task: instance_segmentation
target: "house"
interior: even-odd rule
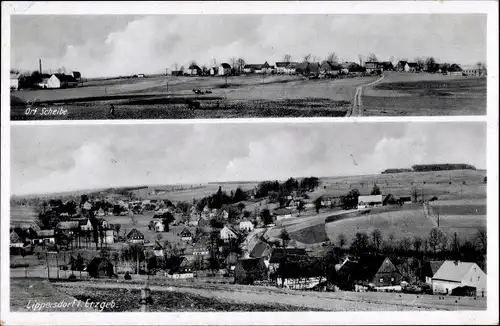
[[[254,230],[254,226],[252,222],[248,220],[244,220],[239,223],[239,230],[243,231],[250,232]]]
[[[274,248],[269,259],[269,268],[273,271],[277,271],[281,263],[286,260],[290,261],[301,260],[306,259],[308,256],[306,250],[302,248]]]
[[[353,285],[356,280],[356,275],[358,268],[358,261],[350,260],[347,256],[342,263],[334,266],[337,272],[338,282],[339,287],[344,290],[353,290]]]
[[[290,62],[284,70],[284,73],[287,74],[291,75],[296,74],[297,70],[297,66],[300,64],[297,62]]]
[[[379,62],[378,65],[379,69],[383,71],[393,71],[394,69],[393,63],[389,61],[382,61],[384,62]]]
[[[88,273],[89,276],[95,278],[101,278],[106,277],[111,278],[114,274],[114,269],[113,265],[108,259],[101,257],[96,257],[91,260],[86,269]]]
[[[312,289],[317,286],[323,281],[326,280],[326,275],[318,259],[311,259],[309,258],[302,261],[288,261],[280,265],[277,273],[276,284],[279,287],[284,287],[296,290],[305,290]]]
[[[53,74],[48,78],[44,78],[42,79],[42,83],[38,84],[43,88],[63,88],[74,87],[78,86],[78,82],[72,75],[58,74]]]
[[[359,196],[358,198],[358,202],[357,209],[360,210],[372,208],[377,207],[382,207],[383,202],[382,197],[382,195],[371,195],[367,196]]]
[[[344,62],[340,64],[341,68],[341,72],[344,74],[353,73],[364,72],[365,70],[365,68],[358,64],[354,62]]]
[[[188,228],[184,228],[181,232],[180,234],[182,242],[183,241],[192,241],[192,234],[189,230]]]
[[[365,64],[365,68],[367,73],[372,73],[378,71],[380,71],[379,63],[377,62],[366,62]]]
[[[11,90],[15,90],[19,89],[19,81],[21,77],[21,74],[17,73],[10,73],[10,88]]]
[[[218,70],[218,75],[221,76],[226,76],[231,74],[231,66],[227,63],[223,63],[219,65]]]
[[[394,195],[390,194],[387,194],[383,200],[383,206],[389,205],[393,205],[398,203],[398,201]]]
[[[411,69],[410,68],[407,61],[401,60],[397,63],[396,68],[396,70],[399,71],[403,71],[407,72]]]
[[[127,237],[127,242],[132,243],[144,243],[144,236],[140,231],[135,228],[134,228],[127,234],[126,239]]]
[[[243,72],[248,74],[249,73],[255,73],[256,71],[260,71],[262,68],[262,64],[245,64],[243,68]]]
[[[162,221],[156,221],[154,225],[154,228],[155,232],[165,232],[165,226]]]
[[[79,220],[78,220],[81,232],[82,231],[91,231],[93,230],[93,226],[90,220],[91,219],[81,219]]]
[[[461,76],[462,76],[462,72],[463,70],[458,64],[454,63],[448,68],[448,74],[452,75]]]
[[[137,73],[137,78],[146,78],[146,75],[142,73],[138,74]]]
[[[172,257],[166,261],[166,267],[168,270],[167,277],[174,279],[186,279],[193,278],[194,276],[191,263],[186,257]]]
[[[220,237],[224,242],[228,242],[232,240],[235,240],[240,238],[240,233],[231,226],[225,225],[224,228],[221,229],[220,233]]]
[[[82,208],[85,210],[89,210],[88,211],[92,209],[92,204],[90,202],[86,201],[83,206]]]
[[[463,65],[465,66],[462,66],[462,75],[465,76],[485,76],[486,74],[486,69],[481,68],[476,66],[467,65]]]
[[[187,72],[188,75],[193,76],[201,75],[202,69],[198,66],[194,64],[193,64],[189,66]]]
[[[324,61],[320,66],[320,73],[324,75],[335,76],[340,74],[342,67],[339,65],[332,62],[326,61]]]
[[[453,294],[454,290],[465,286],[475,288],[476,295],[486,296],[486,275],[482,269],[475,263],[469,262],[451,261],[449,260],[444,262],[432,278],[431,283],[433,293],[440,294]],[[473,292],[471,291],[464,291],[468,289],[458,289],[458,291]]]
[[[408,62],[409,70],[409,72],[416,72],[420,70],[420,67],[418,63],[414,62]]]
[[[37,232],[39,242],[47,244],[55,244],[55,233],[53,229],[49,229],[51,230],[41,230]]]
[[[218,75],[219,67],[214,67],[216,66],[212,67],[211,67],[209,71],[209,73],[211,76],[215,76]]]
[[[320,73],[320,64],[318,63],[303,62],[303,63],[297,65],[296,70],[296,72],[308,77],[318,77]]]
[[[372,286],[376,289],[392,288],[396,288],[400,286],[402,279],[402,275],[388,257],[382,256],[365,255],[361,257],[357,265],[356,271],[354,275],[354,278],[356,282],[364,286]]]
[[[11,230],[10,235],[10,247],[13,248],[22,248],[25,246],[26,242],[25,233],[19,228],[15,228]]]
[[[234,270],[235,283],[240,284],[253,284],[258,281],[264,281],[268,279],[268,271],[263,259],[261,258],[249,258],[247,259],[240,259],[236,264]]]
[[[207,236],[201,236],[196,242],[193,247],[193,252],[191,253],[195,256],[204,256],[209,255],[208,242],[209,240]]]
[[[412,203],[412,200],[410,196],[401,196],[403,197],[399,197],[399,200],[401,204],[408,204]]]
[[[183,74],[184,74],[182,70],[172,70],[171,73],[172,76],[183,76]]]
[[[276,221],[280,221],[284,219],[287,219],[292,217],[292,213],[290,209],[284,208],[280,208],[273,211],[273,215],[276,216]]]
[[[285,71],[288,66],[291,63],[289,62],[276,62],[276,73],[279,74],[285,74]]]
[[[72,75],[74,79],[78,82],[82,81],[81,74],[80,72],[76,71],[72,71],[71,75]]]
[[[101,206],[97,212],[97,216],[105,216],[106,214],[106,213],[102,207]]]
[[[249,255],[252,258],[260,258],[264,259],[264,262],[267,268],[269,268],[270,260],[273,250],[270,245],[264,242],[258,242],[253,248]]]
[[[227,210],[228,209],[224,209],[219,213],[219,217],[224,220],[228,220],[229,216],[229,214]]]
[[[104,230],[103,233],[103,238],[99,241],[105,244],[112,244],[115,242],[116,236],[116,231],[114,230]]]

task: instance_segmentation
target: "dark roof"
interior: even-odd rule
[[[407,64],[408,62],[409,61],[400,60],[398,63],[398,65],[402,65],[403,66]]]
[[[356,275],[356,273],[358,269],[358,264],[356,261],[346,260],[341,266],[339,270],[336,272],[341,275]]]
[[[227,63],[221,63],[220,66],[221,66],[226,69],[226,68],[230,69],[232,67]]]
[[[454,64],[451,65],[448,69],[448,71],[461,71],[463,70],[459,65],[454,63]]]
[[[279,270],[280,270],[279,274],[286,278],[295,278],[314,277],[321,276],[325,275],[324,271],[319,260],[307,258],[300,261],[288,261],[280,265]]]
[[[274,216],[275,215],[287,215],[291,214],[291,210],[284,208],[280,208],[273,211]],[[290,200],[288,200],[287,203],[287,205],[292,201]]]
[[[67,81],[76,82],[76,81],[75,77],[71,75],[62,74],[56,73],[58,74],[53,74],[61,81]]]
[[[411,201],[411,197],[409,196],[401,196],[400,199],[402,201]]]
[[[367,280],[372,281],[375,276],[380,269],[383,263],[387,258],[386,256],[376,255],[366,255],[362,256],[358,263],[358,270],[356,274],[358,280]]]
[[[289,64],[289,62],[276,62],[276,67],[283,67],[283,68],[288,66]]]
[[[444,261],[430,261],[428,262],[430,270],[430,272],[433,274],[430,276],[434,276],[442,265],[443,265]]]
[[[296,259],[300,259],[304,257],[307,257],[307,253],[305,249],[297,248],[276,248],[272,250],[271,258],[270,259],[270,263],[278,263],[282,261],[282,260],[285,256],[285,250],[287,258],[291,260]]]
[[[241,266],[246,272],[255,272],[260,270],[263,266],[266,267],[262,258],[249,258],[245,259],[239,259],[237,265]]]
[[[326,61],[325,61],[321,64],[320,69],[323,70],[340,70],[342,68],[341,65],[336,64],[332,62]]]
[[[226,265],[234,265],[238,262],[239,256],[238,254],[234,252],[230,252],[227,256],[224,262],[225,262]]]
[[[15,229],[11,230],[10,237],[10,242],[13,243],[18,241],[21,242],[25,242],[25,238],[26,236],[24,231],[20,228],[13,228]]]
[[[418,64],[415,62],[408,62],[408,65],[411,67],[418,67]]]
[[[199,66],[195,65],[190,65],[188,69],[192,69],[201,70]]]
[[[260,242],[255,245],[250,254],[251,257],[255,258],[259,258],[264,257],[268,255],[272,252],[272,250],[271,246],[264,242]]]
[[[111,262],[107,259],[102,257],[94,257],[90,262],[87,267],[87,270],[94,270],[92,269],[98,270],[103,267],[111,265],[112,266]]]
[[[192,233],[188,230],[190,229],[185,228],[181,231],[180,235],[181,233],[181,236],[191,237],[192,235]]]
[[[144,239],[144,235],[141,232],[135,228],[133,228],[127,235],[127,239]]]

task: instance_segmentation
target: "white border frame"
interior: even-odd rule
[[[498,1],[432,1],[406,2],[402,1],[364,2],[188,2],[167,3],[149,2],[98,2],[2,2],[2,70],[1,151],[1,256],[1,308],[1,321],[17,325],[79,325],[83,324],[102,325],[126,324],[130,325],[185,324],[199,325],[216,324],[260,325],[265,324],[459,324],[498,324],[498,200],[498,70]],[[488,277],[488,294],[486,311],[386,312],[360,312],[242,313],[108,313],[101,314],[87,313],[11,313],[9,305],[10,290],[8,258],[10,213],[10,125],[135,124],[206,123],[298,123],[326,121],[334,123],[366,123],[389,122],[445,121],[451,123],[461,121],[487,121],[487,169],[488,183],[487,187]],[[10,63],[10,14],[157,14],[161,13],[194,14],[324,14],[329,12],[339,14],[360,14],[419,13],[423,14],[440,13],[487,13],[487,61],[489,73],[487,83],[487,116],[433,117],[369,117],[347,118],[271,119],[169,120],[106,120],[78,121],[74,120],[10,122],[8,74]]]

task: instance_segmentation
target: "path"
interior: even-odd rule
[[[361,85],[356,88],[356,92],[354,96],[354,100],[353,105],[350,111],[348,111],[346,115],[347,117],[358,116],[362,116],[363,112],[362,103],[362,93],[363,87],[371,86],[379,82],[384,79],[384,75],[383,74],[380,78],[374,81],[367,84]]]

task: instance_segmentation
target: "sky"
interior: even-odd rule
[[[388,168],[409,168],[414,164],[449,163],[464,163],[473,165],[480,169],[486,169],[486,125],[481,122],[462,122],[444,123],[433,122],[389,123],[254,123],[250,124],[232,123],[203,124],[67,125],[16,125],[11,127],[11,191],[13,195],[37,194],[122,186],[173,184],[191,184],[221,181],[248,181],[283,180],[290,177],[359,175],[377,174]]]
[[[43,70],[65,68],[68,72],[78,70],[86,78],[124,75],[142,73],[162,73],[178,64],[186,67],[192,59],[201,66],[230,61],[231,57],[242,57],[248,63],[257,63],[282,61],[285,54],[290,54],[293,61],[301,61],[307,53],[324,60],[333,51],[343,61],[359,61],[358,54],[366,57],[373,52],[379,60],[394,60],[433,56],[440,62],[456,63],[470,65],[486,60],[486,14],[409,14],[355,15],[155,15],[141,16],[119,15],[82,15],[78,16],[34,15],[12,15],[11,20],[11,67],[24,71],[38,70],[38,59],[42,58]]]

